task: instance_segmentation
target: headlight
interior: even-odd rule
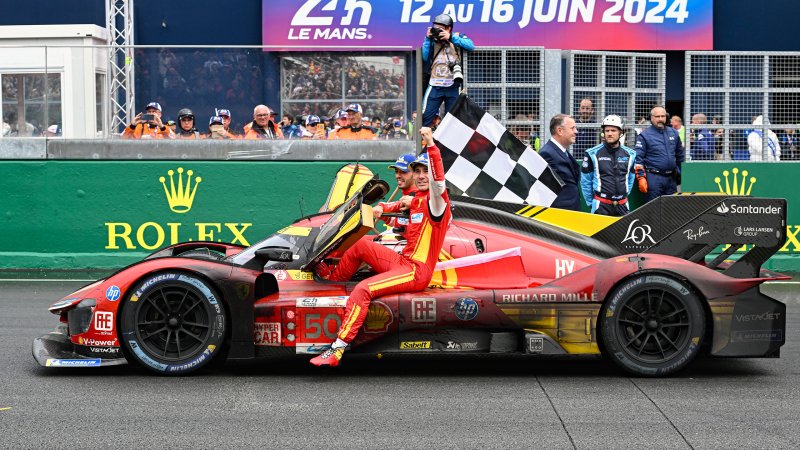
[[[96,305],[95,299],[84,299],[74,308],[68,311],[68,328],[70,337],[71,336],[84,333],[90,328],[94,308]]]

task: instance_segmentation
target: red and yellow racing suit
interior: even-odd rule
[[[350,294],[346,306],[345,315],[337,337],[348,344],[355,338],[364,321],[372,298],[395,293],[421,291],[429,285],[451,219],[450,200],[445,188],[444,169],[439,149],[433,146],[428,148],[429,160],[429,191],[418,191],[411,203],[409,222],[406,229],[407,243],[401,255],[377,243],[361,240],[346,251],[329,279],[335,281],[347,281],[355,274],[362,262],[366,262],[379,274],[359,282]]]
[[[380,219],[390,227],[400,229],[399,234],[405,237],[406,233],[405,230],[407,227],[409,222],[409,218],[393,217],[381,217]],[[397,213],[401,211],[401,205],[399,200],[394,202],[382,202],[378,203],[385,213]],[[402,196],[416,196],[418,191],[415,185],[412,184],[412,186],[406,189],[402,190]]]

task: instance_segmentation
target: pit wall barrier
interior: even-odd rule
[[[301,216],[317,212],[327,196],[334,175],[343,164],[359,161],[394,186],[393,173],[387,166],[400,153],[414,151],[413,143],[330,143],[309,147],[299,142],[268,146],[252,142],[207,146],[203,153],[196,144],[190,153],[183,143],[158,143],[159,149],[144,142],[131,142],[115,147],[113,142],[86,142],[79,153],[76,142],[50,142],[44,159],[0,160],[0,269],[117,269],[129,264],[166,245],[189,240],[211,240],[251,245]],[[683,173],[683,191],[722,192],[789,199],[787,244],[764,267],[780,271],[800,272],[800,213],[792,208],[799,191],[790,187],[800,168],[797,163],[685,163]],[[172,156],[169,160],[155,159],[160,152]],[[631,200],[634,207],[640,204],[637,191]]]

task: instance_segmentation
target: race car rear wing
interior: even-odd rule
[[[594,239],[615,247],[622,253],[653,253],[669,255],[706,265],[710,268],[720,270],[726,275],[737,278],[750,278],[759,277],[761,266],[784,245],[786,238],[786,199],[776,199],[730,196],[724,195],[686,194],[661,197],[644,205],[593,235]],[[722,264],[742,248],[744,253],[732,264]],[[721,252],[713,258],[709,256],[715,250]]]

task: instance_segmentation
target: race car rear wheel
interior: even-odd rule
[[[619,366],[630,373],[640,376],[667,376],[684,368],[699,352],[705,329],[705,312],[696,294],[683,283],[673,278],[655,274],[639,276],[626,281],[616,288],[604,305],[599,322],[601,339],[605,353]]]
[[[199,277],[179,272],[167,272],[152,275],[146,278],[133,288],[122,307],[120,325],[120,335],[127,355],[148,369],[158,373],[171,374],[188,374],[208,364],[221,350],[225,337],[226,315],[221,300],[210,285]]]

